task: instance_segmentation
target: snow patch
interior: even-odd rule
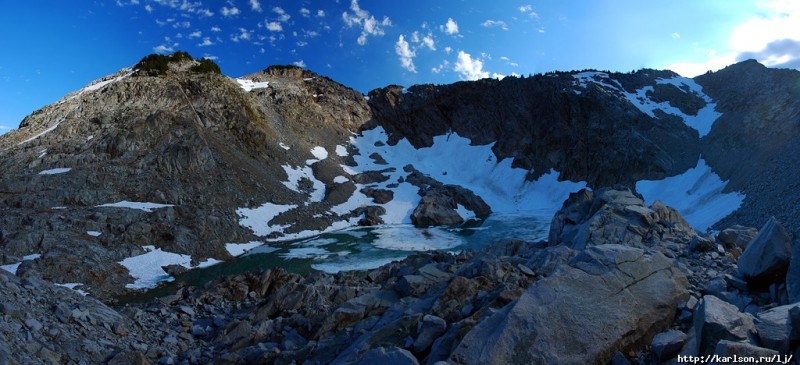
[[[306,193],[299,188],[300,181],[305,178],[312,182],[312,188],[310,192],[308,192],[310,201],[315,202],[323,201],[322,200],[325,194],[325,185],[314,176],[313,171],[309,166],[294,168],[288,165],[284,165],[282,166],[288,177],[289,180],[281,183],[291,190],[300,193]]]
[[[286,227],[280,226],[273,226],[269,224],[271,220],[280,214],[297,207],[296,205],[282,205],[270,203],[266,203],[256,208],[240,208],[235,211],[240,217],[239,224],[252,230],[255,235],[260,236],[266,236],[273,232],[278,232]]]
[[[121,208],[134,209],[141,210],[147,212],[152,212],[152,209],[165,208],[175,206],[171,204],[165,204],[145,202],[139,202],[121,201],[114,203],[109,203],[96,206],[97,207],[108,207]]]
[[[473,219],[476,219],[477,217],[474,211],[468,209],[462,205],[457,203],[457,207],[456,211],[463,220],[466,221]]]
[[[87,234],[94,237],[99,237],[102,233],[98,231],[86,231]]]
[[[60,122],[60,121],[50,127],[35,135],[23,141],[18,143],[17,145],[21,145],[34,140],[54,130],[59,126]]]
[[[269,86],[269,82],[256,82],[252,80],[239,78],[234,80],[239,84],[239,86],[247,92],[249,92],[255,89],[268,88]]]
[[[191,270],[191,256],[164,251],[158,248],[151,246],[143,246],[149,251],[144,254],[127,258],[119,262],[120,264],[128,269],[130,275],[135,279],[134,283],[127,284],[125,288],[136,289],[154,288],[158,283],[166,281],[174,281],[174,278],[165,272],[161,267],[171,265],[179,265]]]
[[[53,168],[55,169],[50,169],[41,171],[40,170],[39,175],[49,175],[60,174],[65,173],[71,171],[71,168]]]
[[[281,143],[280,141],[279,146],[285,150],[289,151],[291,147],[282,142]]]
[[[742,192],[722,193],[728,182],[723,180],[712,170],[701,157],[696,166],[679,175],[653,181],[643,180],[636,183],[636,190],[644,196],[645,202],[649,205],[658,200],[678,210],[685,219],[698,231],[704,231],[720,220],[736,210],[740,207],[745,197]]]
[[[78,287],[82,287],[85,285],[81,283],[53,283],[57,286],[58,286],[70,289],[74,291],[83,296],[89,295],[86,291],[79,289],[75,289]]]
[[[340,175],[335,177],[334,176],[333,182],[335,183],[339,183],[339,184],[348,182],[350,180],[345,177]]]
[[[18,269],[22,262],[26,261],[35,260],[41,257],[41,254],[31,254],[23,257],[21,262],[13,264],[1,265],[0,264],[0,269],[4,270],[13,274],[16,275]]]
[[[226,250],[227,250],[231,256],[239,256],[247,252],[256,247],[263,245],[263,243],[258,241],[252,241],[245,243],[225,243]]]
[[[349,155],[349,154],[345,146],[339,145],[338,144],[335,148],[335,152],[338,156],[343,157],[345,157]]]
[[[315,263],[310,266],[316,270],[328,273],[333,274],[343,271],[366,270],[377,268],[392,262],[401,260],[406,257],[403,255],[399,255],[395,257],[380,258],[365,260],[350,260],[343,262],[333,262]]]

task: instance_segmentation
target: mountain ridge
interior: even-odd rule
[[[742,92],[753,89],[752,85],[724,95],[718,87],[742,72],[778,73],[777,80],[798,78],[798,72],[767,70],[746,62],[725,70],[697,78],[702,88],[670,71],[642,70],[625,74],[590,71],[545,74],[526,78],[488,79],[444,85],[391,86],[372,90],[367,97],[326,77],[292,66],[275,66],[235,79],[213,73],[189,74],[182,65],[163,76],[131,76],[135,70],[127,69],[100,79],[25,118],[18,129],[0,137],[0,166],[6,173],[0,183],[4,227],[33,226],[29,233],[3,228],[4,264],[36,251],[44,253],[42,259],[22,262],[19,274],[86,283],[99,289],[97,293],[119,294],[132,279],[117,262],[146,252],[145,245],[192,256],[192,267],[207,258],[230,260],[226,243],[298,238],[358,224],[410,223],[411,210],[443,184],[461,185],[469,193],[493,194],[482,185],[492,179],[460,181],[447,166],[426,166],[423,162],[435,157],[422,154],[407,161],[410,152],[433,150],[439,137],[454,135],[467,141],[470,148],[489,148],[487,171],[494,171],[509,158],[508,170],[525,177],[518,182],[506,181],[501,193],[488,201],[534,192],[531,183],[548,180],[557,193],[524,202],[553,211],[572,189],[583,183],[594,188],[622,184],[633,188],[638,181],[665,179],[697,166],[708,155],[711,174],[730,152],[719,136],[725,125],[741,123],[740,113],[731,112]],[[757,225],[767,214],[779,215],[794,232],[797,209],[788,205],[769,196],[769,185],[753,190],[749,183],[755,177],[735,174],[736,163],[722,172],[722,193],[745,191],[744,206],[755,206],[751,213],[737,210],[724,222]],[[704,135],[685,121],[713,104],[723,109],[720,121],[708,125],[709,133]],[[169,206],[147,212],[97,207],[123,201],[159,203]],[[442,195],[424,201],[438,207],[432,214],[457,217],[454,196]],[[103,262],[87,272],[70,264],[87,260]],[[800,108],[791,102],[782,111],[790,115]],[[458,159],[466,150],[460,149],[445,158]],[[764,148],[781,144],[762,138]],[[100,237],[86,236],[87,231],[103,231]],[[757,118],[748,116],[750,125],[759,126]],[[411,149],[396,149],[405,140]],[[703,93],[707,86],[714,104]],[[499,180],[512,175],[497,173]]]

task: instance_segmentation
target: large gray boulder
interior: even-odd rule
[[[758,233],[748,245],[737,261],[739,270],[747,281],[759,284],[781,281],[789,266],[791,255],[791,241],[784,227],[775,217],[771,217],[767,223],[760,229]]]
[[[676,269],[671,261],[661,254],[626,246],[609,244],[591,247],[576,256],[565,266],[529,287],[520,298],[479,323],[469,331],[450,356],[450,361],[459,364],[526,364],[535,363],[590,364],[608,363],[616,351],[625,351],[645,345],[658,333],[666,329],[673,320],[676,305],[688,297],[686,277]]]
[[[657,202],[650,206],[646,206],[641,198],[626,188],[605,188],[594,191],[585,189],[571,194],[552,220],[549,237],[550,245],[562,244],[574,249],[581,250],[588,246],[607,244],[621,244],[642,247],[648,247],[665,240],[689,243],[696,233],[684,219],[674,209]]]
[[[728,248],[732,248],[736,247],[741,250],[745,250],[748,243],[756,236],[758,232],[755,228],[738,225],[734,225],[721,231],[717,235],[717,240]]]
[[[458,212],[460,208],[470,211],[469,215],[479,219],[484,219],[491,214],[491,208],[485,203],[483,199],[469,190],[459,186],[451,185],[444,185],[430,188],[424,191],[424,195],[418,205],[412,213],[411,218],[412,223],[418,227],[425,227],[441,225],[454,225],[464,223],[470,217],[464,217]]]
[[[753,339],[756,329],[753,318],[750,314],[740,312],[737,307],[722,300],[712,295],[705,295],[698,305],[694,317],[693,327],[697,346],[698,353],[703,354],[708,354],[713,352],[718,342],[722,340],[740,341]]]
[[[795,304],[777,307],[758,313],[756,317],[757,319],[756,326],[761,344],[765,347],[772,349],[784,354],[789,353],[790,347],[790,341],[798,339],[796,334],[792,332],[799,330],[794,328],[791,318],[791,312],[800,310],[800,304]]]

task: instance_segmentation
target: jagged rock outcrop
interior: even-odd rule
[[[668,242],[687,244],[697,234],[674,209],[657,202],[649,207],[645,206],[643,200],[628,189],[603,188],[596,191],[584,189],[570,195],[563,207],[554,217],[550,227],[549,240],[550,245],[565,245],[571,248],[581,250],[587,247],[606,244],[623,244],[631,246],[650,247],[656,244],[662,245]]]
[[[482,198],[476,195],[471,191],[462,187],[453,185],[442,185],[425,190],[422,199],[411,215],[411,220],[414,225],[418,227],[425,227],[441,225],[455,225],[464,223],[468,219],[486,219],[491,213],[491,208],[484,202]],[[459,214],[459,207],[470,212],[464,212],[466,218]]]

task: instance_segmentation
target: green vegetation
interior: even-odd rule
[[[158,76],[166,74],[169,69],[169,64],[187,61],[194,61],[194,58],[188,53],[181,50],[170,55],[152,54],[145,57],[134,66],[134,69],[138,71],[135,75],[150,76]],[[194,73],[215,73],[220,74],[221,72],[219,67],[216,63],[209,59],[203,58],[198,61],[198,63],[190,67],[190,71]]]
[[[198,64],[191,66],[190,71],[194,73],[212,73],[221,74],[221,71],[219,67],[213,60],[205,58],[200,59]]]

